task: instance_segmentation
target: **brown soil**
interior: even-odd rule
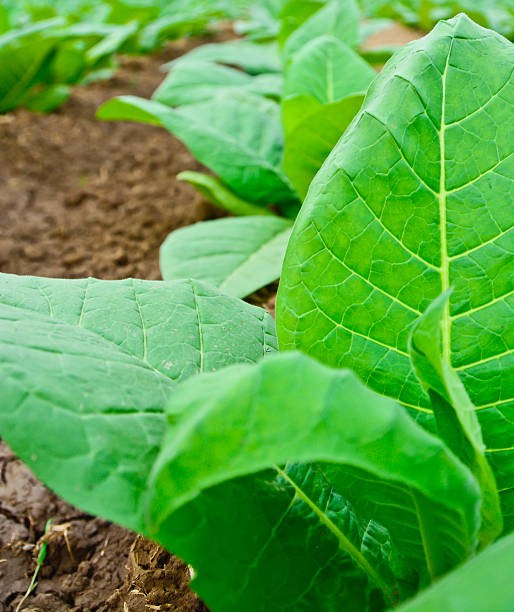
[[[53,115],[37,115],[21,110],[0,117],[0,272],[62,277],[96,276],[102,278],[159,278],[158,253],[160,244],[172,229],[220,215],[188,185],[175,180],[180,170],[200,168],[184,146],[162,129],[136,124],[98,122],[93,115],[100,104],[118,94],[129,94],[149,97],[163,77],[157,67],[187,50],[199,41],[181,41],[155,57],[123,59],[115,79],[76,90],[67,104]],[[21,608],[26,612],[142,612],[146,610],[171,610],[183,612],[207,612],[206,606],[188,589],[189,573],[187,566],[153,544],[117,526],[89,516],[65,504],[39,482],[0,441],[0,612],[14,612],[29,584],[42,541],[48,541],[48,553],[38,577],[38,586]],[[375,36],[374,45],[408,41],[418,35],[402,28]],[[274,311],[276,285],[260,290],[251,300]],[[53,519],[49,533],[44,536],[47,519]]]

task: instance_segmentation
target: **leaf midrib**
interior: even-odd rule
[[[246,253],[237,265],[223,281],[218,288],[225,290],[227,286],[229,286],[233,279],[238,276],[245,267],[251,262],[258,259],[262,252],[266,250],[269,246],[275,242],[279,242],[283,235],[291,232],[292,226],[290,226],[279,231],[261,245],[257,250],[250,253]]]
[[[307,504],[310,509],[315,513],[318,518],[331,532],[337,538],[340,549],[347,553],[358,566],[382,591],[389,605],[394,606],[395,600],[393,592],[389,585],[384,581],[364,556],[336,525],[332,521],[289,476],[286,472],[276,465],[273,467],[281,477],[283,477],[293,488],[297,497]]]
[[[445,137],[446,81],[454,40],[453,36],[449,47],[444,70],[442,76],[442,93],[441,116],[441,125],[439,133],[440,157],[440,182],[438,198],[439,204],[440,234],[440,256],[441,262],[440,269],[442,293],[446,293],[450,288],[450,262],[448,254],[447,241],[447,205],[445,155]],[[445,306],[441,323],[442,337],[442,352],[444,360],[451,365],[451,324],[449,300],[447,300]]]

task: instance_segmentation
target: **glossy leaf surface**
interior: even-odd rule
[[[512,188],[514,169],[513,73],[514,47],[502,37],[478,26],[463,15],[447,22],[441,22],[428,36],[410,44],[394,56],[372,85],[360,112],[315,179],[296,224],[285,261],[278,301],[279,338],[282,348],[299,348],[332,365],[351,367],[376,390],[404,402],[421,421],[430,421],[431,408],[428,398],[412,371],[407,347],[411,326],[440,293],[454,287],[442,321],[442,356],[456,370],[478,412],[486,447],[502,496],[504,516],[509,529],[514,518],[513,422],[514,394],[514,340],[512,318],[514,300]]]

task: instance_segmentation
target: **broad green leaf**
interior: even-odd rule
[[[221,610],[313,610],[368,609],[360,602],[357,607],[348,594],[353,579],[348,576],[349,568],[379,586],[391,602],[394,583],[385,583],[376,567],[349,536],[345,507],[347,498],[362,521],[373,518],[390,532],[393,543],[413,567],[423,570],[425,563],[433,576],[445,572],[467,557],[474,549],[479,519],[480,494],[475,479],[440,440],[419,427],[398,404],[367,389],[352,372],[329,368],[298,352],[270,357],[251,367],[237,366],[181,384],[168,405],[168,430],[152,475],[152,494],[150,498],[150,534],[190,563],[198,574],[192,585],[207,603]],[[319,462],[315,470],[328,483],[313,486],[304,469],[290,462]]]
[[[503,523],[494,475],[484,455],[484,448],[482,434],[476,411],[458,375],[442,357],[441,348],[441,323],[449,297],[448,293],[442,295],[431,304],[413,327],[409,344],[409,351],[414,369],[423,387],[430,397],[439,435],[456,455],[469,467],[479,483],[482,493],[480,540],[482,548],[486,546],[501,534]]]
[[[336,38],[329,36],[321,36],[311,41],[294,54],[285,72],[284,85],[284,97],[303,95],[310,96],[323,104],[333,103],[352,94],[365,93],[377,73],[353,50]]]
[[[460,16],[437,26],[427,37],[411,43],[393,57],[368,91],[363,107],[312,183],[288,247],[278,299],[279,340],[282,348],[298,348],[331,365],[351,367],[376,390],[399,400],[428,425],[432,419],[429,399],[414,375],[408,353],[408,337],[413,324],[439,294],[454,287],[442,321],[442,357],[456,370],[477,410],[487,451],[500,490],[507,529],[514,527],[513,412],[514,408],[513,261],[512,197],[514,132],[512,67],[514,56],[512,43]]]
[[[213,170],[239,197],[260,204],[278,203],[298,203],[298,198],[286,176],[280,168],[283,145],[278,106],[274,103],[256,96],[231,94],[218,96],[214,101],[185,106],[175,110],[159,103],[131,96],[122,96],[109,101],[100,108],[97,114],[100,119],[140,121],[164,126],[186,144],[199,161]]]
[[[353,95],[334,103],[322,105],[317,104],[312,112],[308,113],[290,132],[285,134],[285,142],[283,168],[301,198],[304,198],[311,182],[317,172],[361,107],[364,95]],[[291,105],[287,110],[288,113],[291,109]]]
[[[429,588],[423,591],[414,599],[398,609],[398,612],[483,612],[490,610],[496,612],[511,612],[514,608],[514,585],[512,578],[514,571],[514,534],[501,539],[484,551]]]
[[[227,218],[201,222],[172,232],[161,247],[160,256],[161,273],[164,279],[193,278],[207,282],[232,295],[242,298],[278,279],[292,226],[291,221],[275,216],[249,216],[241,218]]]
[[[86,510],[140,531],[144,527],[143,502],[147,477],[155,459],[164,430],[163,408],[177,382],[200,372],[212,371],[237,362],[253,362],[274,349],[273,321],[266,313],[196,281],[154,282],[129,279],[125,281],[61,280],[0,274],[0,435],[42,480],[70,502]]]
[[[259,215],[272,215],[271,209],[245,201],[237,196],[225,185],[216,177],[203,173],[191,171],[185,171],[177,174],[177,179],[188,182],[194,186],[209,202],[238,216]]]
[[[208,61],[191,59],[179,63],[174,67],[152,96],[153,100],[169,106],[177,106],[212,100],[218,93],[244,91],[270,97],[279,98],[282,90],[282,77],[277,74],[266,74],[253,77],[239,70]]]
[[[333,36],[351,47],[355,47],[358,42],[359,9],[355,0],[329,0],[325,5],[308,19],[288,37],[283,48],[283,56],[286,62],[299,50],[310,41],[320,36],[328,35]]]
[[[238,67],[251,74],[272,73],[279,72],[281,67],[277,43],[257,43],[242,39],[222,43],[214,43],[201,45],[180,58],[163,65],[162,69],[167,71],[180,63],[191,59],[215,62]]]

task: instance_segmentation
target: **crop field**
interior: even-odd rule
[[[507,0],[1,0],[0,11],[0,612],[514,612],[514,4]]]

